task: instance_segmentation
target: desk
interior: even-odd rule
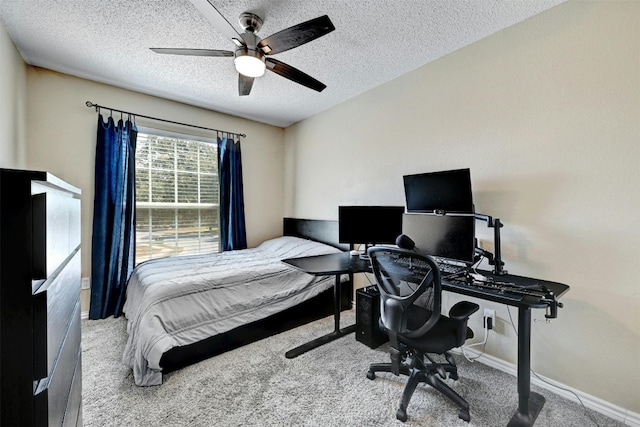
[[[496,295],[488,295],[477,290],[470,286],[465,288],[454,286],[443,279],[442,284],[443,290],[508,305],[518,307],[518,351],[517,378],[519,401],[518,408],[507,427],[532,426],[544,404],[545,400],[543,396],[530,390],[530,373],[531,309],[546,309],[549,304],[537,297],[525,296],[520,301],[516,301]],[[289,259],[282,261],[296,268],[314,275],[335,275],[336,279],[334,287],[334,315],[335,327],[333,332],[287,352],[284,356],[292,358],[355,331],[355,324],[340,330],[340,275],[371,271],[370,263],[346,252],[335,254]],[[497,281],[528,285],[536,283],[544,286],[559,298],[568,292],[570,288],[565,284],[509,274],[495,275],[490,272],[481,270],[478,272]]]
[[[540,298],[531,296],[524,296],[521,301],[515,301],[495,295],[491,296],[481,293],[470,286],[467,288],[453,287],[443,278],[442,285],[444,290],[517,307],[518,311],[518,352],[517,375],[519,402],[518,409],[509,422],[508,427],[532,426],[544,404],[545,400],[543,396],[530,390],[530,366],[531,316],[531,308],[542,309],[547,308],[548,303],[540,300]],[[536,283],[544,286],[558,298],[568,292],[569,286],[559,283],[508,274],[500,275],[495,275],[487,271],[479,271],[482,275],[492,278],[496,281],[528,285]]]
[[[356,324],[340,329],[340,317],[341,275],[372,271],[368,261],[360,259],[359,256],[351,256],[349,252],[343,252],[334,254],[307,257],[286,259],[283,262],[297,269],[316,276],[322,276],[335,275],[334,292],[334,331],[291,350],[285,353],[285,358],[294,358],[304,353],[355,331]]]

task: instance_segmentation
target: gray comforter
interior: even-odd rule
[[[264,242],[256,248],[204,255],[171,257],[145,262],[136,267],[129,281],[124,312],[128,320],[127,330],[129,335],[122,361],[133,370],[135,384],[143,386],[162,384],[162,372],[159,364],[162,354],[173,347],[187,345],[265,317],[298,304],[331,287],[334,281],[333,277],[315,277],[297,270],[281,262],[282,259],[340,252],[335,248],[320,243],[294,237],[281,237]]]

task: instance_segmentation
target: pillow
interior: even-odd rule
[[[328,254],[342,252],[341,250],[332,246],[312,240],[291,236],[283,236],[267,240],[259,245],[257,249],[271,253],[283,259],[290,258]]]

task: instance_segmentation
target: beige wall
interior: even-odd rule
[[[18,51],[6,32],[4,26],[0,22],[0,168],[22,168],[25,164],[26,136],[26,66]]]
[[[83,105],[87,100],[143,114],[248,134],[243,147],[248,236],[250,246],[280,233],[282,215],[336,220],[338,204],[404,204],[402,178],[404,174],[470,166],[477,210],[503,219],[503,254],[510,272],[564,282],[571,285],[558,319],[549,325],[539,320],[533,327],[533,368],[543,375],[634,412],[640,412],[640,348],[637,267],[640,257],[639,212],[640,129],[639,2],[569,2],[452,54],[315,117],[285,130],[41,69],[27,68],[0,23],[0,167],[45,169],[83,189],[83,276],[89,276],[93,188],[93,170],[97,114]],[[514,363],[516,357],[516,341],[505,306],[496,305],[498,323],[486,349],[489,353]],[[490,250],[490,233],[479,226],[478,234]],[[142,125],[163,127],[159,123],[138,121]],[[543,312],[535,311],[533,316],[543,321]],[[481,331],[478,318],[471,326]]]
[[[247,235],[248,244],[252,246],[281,233],[283,212],[283,130],[279,128],[106,85],[39,68],[29,67],[27,83],[28,91],[28,119],[29,129],[27,163],[29,168],[46,170],[82,189],[82,268],[83,278],[91,275],[91,247],[96,129],[98,116],[94,109],[85,106],[86,101],[148,116],[168,119],[174,121],[247,134],[241,141],[242,147]],[[137,119],[138,125],[185,133],[196,132],[204,136],[216,136],[209,132],[149,120]],[[88,291],[83,293],[83,311],[88,311]]]
[[[558,319],[546,325],[542,309],[533,312],[532,366],[538,373],[629,410],[640,413],[640,333],[638,268],[640,257],[640,33],[640,2],[568,2],[443,58],[285,130],[286,154],[285,215],[336,220],[339,204],[404,204],[402,176],[406,174],[466,167],[471,169],[476,210],[500,218],[504,223],[502,248],[507,269],[513,273],[562,282],[571,285]],[[517,341],[505,306],[480,303],[496,309],[498,324],[487,345],[487,352],[514,364],[516,360]],[[491,251],[491,233],[478,222],[478,233]],[[471,322],[482,340],[480,315]],[[511,309],[511,314],[517,322],[517,310]],[[449,304],[461,297],[451,296]]]

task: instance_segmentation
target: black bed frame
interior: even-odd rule
[[[300,304],[265,318],[189,345],[172,348],[163,354],[160,361],[160,365],[163,369],[163,373],[168,373],[225,352],[288,330],[333,314],[333,287]],[[283,218],[283,235],[288,236],[295,236],[317,241],[336,247],[342,250],[350,250],[349,246],[338,242],[338,221]],[[348,282],[341,285],[341,307],[343,311],[352,308],[353,280],[352,276]]]

